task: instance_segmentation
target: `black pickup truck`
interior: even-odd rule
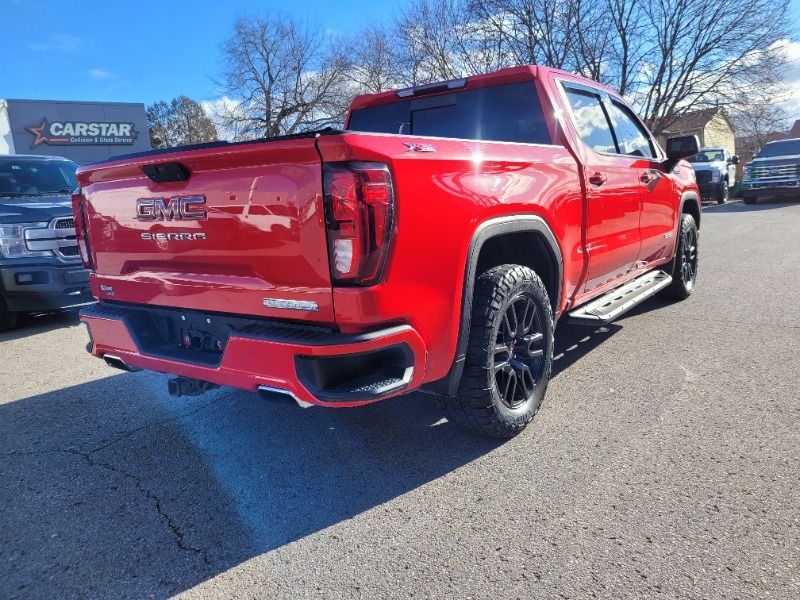
[[[71,194],[76,185],[75,174],[77,166],[74,162],[58,157],[13,155],[0,157],[0,331],[11,329],[16,325],[19,313],[58,310],[76,307],[93,301],[88,285],[88,272],[83,268],[79,254],[71,205]]]

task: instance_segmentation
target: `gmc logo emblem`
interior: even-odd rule
[[[170,198],[141,198],[136,200],[136,219],[143,221],[166,220],[202,220],[207,218],[207,212],[203,207],[206,201],[204,196],[177,196]]]

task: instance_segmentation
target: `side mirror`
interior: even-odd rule
[[[733,155],[730,160],[731,164],[736,165],[738,165],[740,161],[739,157],[737,155]]]
[[[699,138],[695,135],[683,136],[668,138],[666,152],[668,159],[674,163],[680,160],[699,153],[700,149]]]
[[[667,159],[662,167],[667,171],[672,170],[680,160],[694,155],[699,153],[700,149],[699,138],[695,135],[680,136],[667,139],[666,149]]]

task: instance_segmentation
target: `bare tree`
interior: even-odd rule
[[[627,95],[635,83],[635,79],[641,71],[643,61],[647,51],[647,37],[642,9],[644,4],[647,0],[605,0],[605,7],[600,6],[599,10],[606,9],[610,22],[609,32],[610,40],[610,59],[602,78],[603,82],[615,88],[623,95]]]
[[[788,34],[785,16],[788,10],[788,0],[730,0],[722,11],[705,0],[652,0],[643,7],[648,26],[643,35],[652,32],[655,41],[644,53],[638,85],[631,85],[631,95],[655,133],[660,133],[685,112],[713,104],[730,105],[735,96],[774,84],[785,61],[776,44]]]
[[[517,64],[503,39],[493,31],[492,23],[483,19],[485,13],[480,5],[466,0],[413,0],[401,14],[396,25],[401,44],[401,63],[407,72],[410,83],[417,84],[478,74]]]
[[[764,89],[760,94],[748,95],[739,99],[731,113],[731,118],[737,131],[737,152],[744,155],[751,155],[768,142],[782,137],[789,128],[791,120],[790,116],[780,101],[788,99],[788,92],[781,88]]]
[[[402,63],[403,58],[397,48],[390,30],[385,27],[371,26],[351,40],[347,53],[350,59],[346,77],[353,93],[377,93],[396,88],[408,84],[409,79]]]
[[[336,50],[331,38],[317,28],[290,17],[269,16],[264,18],[239,19],[223,48],[226,66],[224,72],[225,93],[237,100],[235,105],[224,108],[220,117],[225,127],[240,139],[289,134],[341,122],[348,98],[343,90],[348,63]]]
[[[511,57],[512,64],[538,64],[565,69],[574,68],[575,47],[579,42],[579,23],[584,3],[580,0],[471,0],[470,5],[472,10],[482,21],[488,25],[492,36],[501,41]]]
[[[216,140],[218,136],[216,128],[201,106],[195,101],[185,96],[179,96],[168,103],[162,100],[149,106],[146,111],[152,146],[156,148],[172,147],[181,145],[207,142]]]
[[[462,77],[522,64],[541,64],[572,71],[609,85],[630,99],[656,135],[664,131],[683,113],[714,105],[726,106],[731,112],[780,80],[785,59],[779,44],[789,38],[788,0],[727,0],[723,11],[707,0],[411,0],[388,27],[371,27],[347,44],[289,17],[239,20],[225,46],[225,91],[234,101],[227,104],[222,123],[238,137],[273,136],[340,122],[351,95]]]
[[[500,39],[512,57],[511,64],[541,64],[573,71],[612,86],[631,99],[655,133],[660,133],[684,113],[712,105],[733,106],[743,98],[779,81],[785,60],[780,50],[780,42],[789,36],[788,0],[727,0],[724,11],[706,0],[471,0],[469,14],[490,27],[492,37]]]

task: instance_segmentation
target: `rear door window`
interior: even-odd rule
[[[617,149],[607,113],[599,95],[586,90],[569,87],[565,87],[565,92],[571,107],[575,126],[579,136],[584,143],[597,152],[606,153],[616,153]]]
[[[351,112],[348,129],[354,131],[418,135],[465,139],[527,143],[550,144],[551,140],[536,89],[532,82],[528,82],[468,90],[440,95],[402,100],[384,105],[355,110]]]

